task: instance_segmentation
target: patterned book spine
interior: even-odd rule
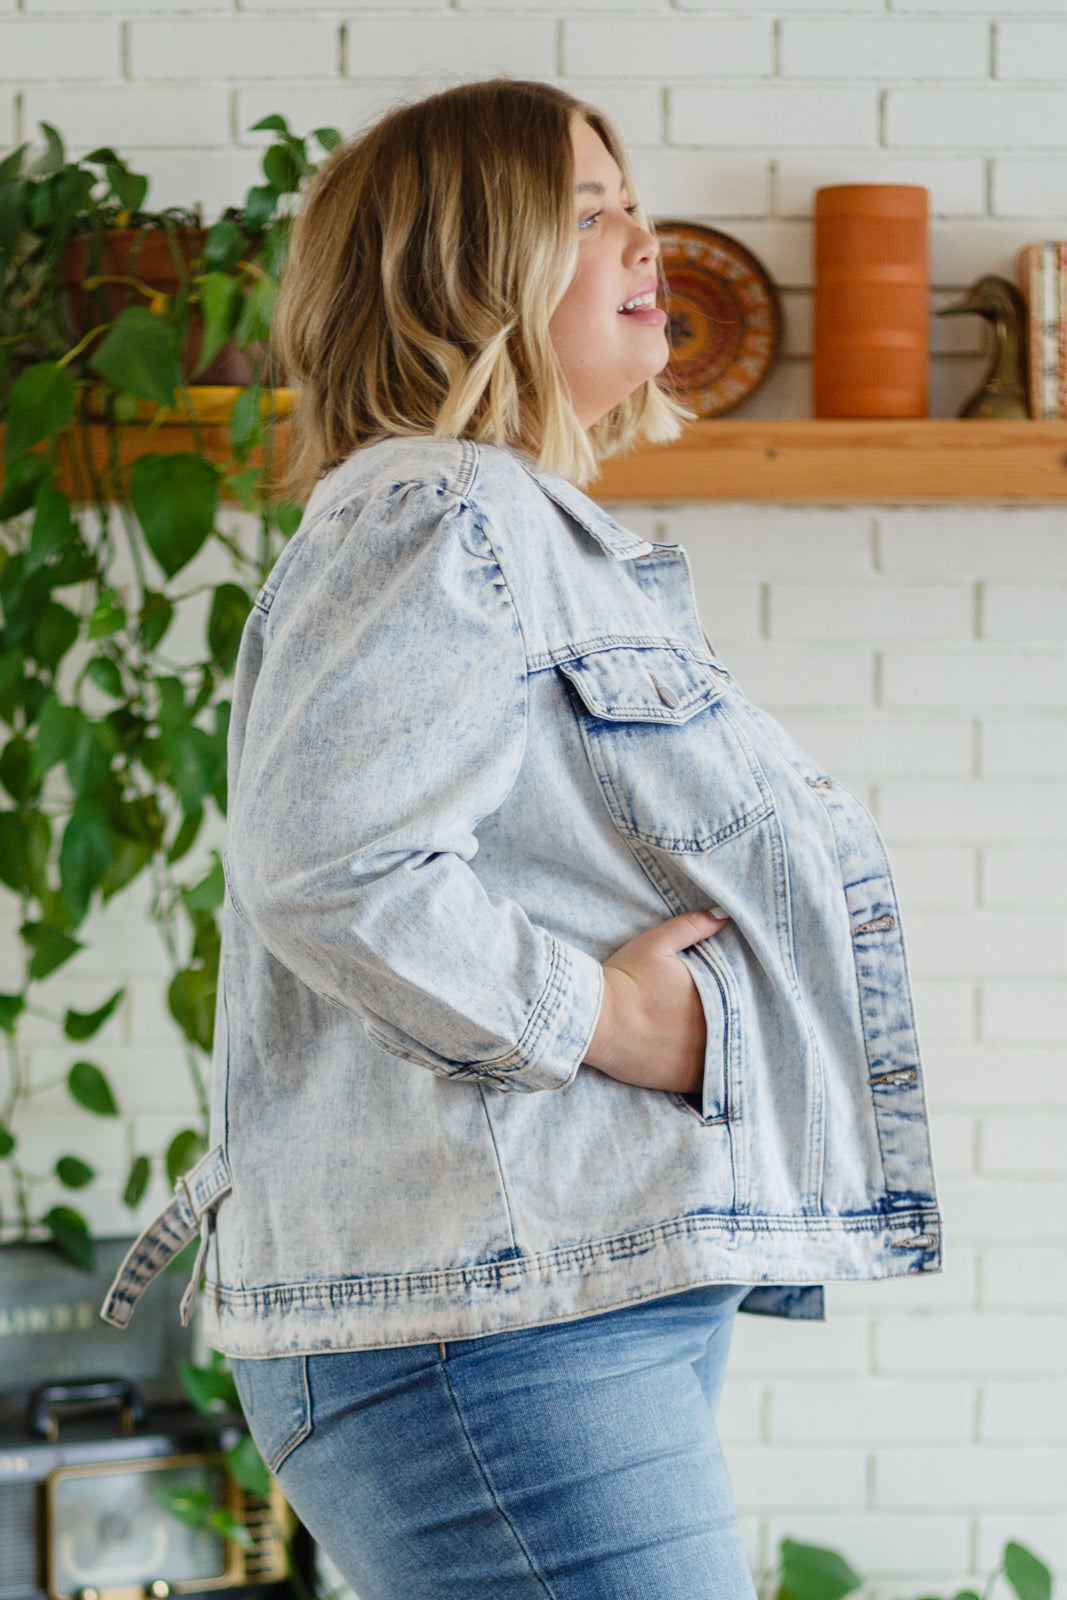
[[[1057,300],[1056,305],[1057,327],[1057,378],[1054,414],[1061,419],[1067,419],[1067,241],[1059,241],[1056,247],[1057,259]]]
[[[1026,339],[1030,417],[1039,418],[1045,416],[1045,339],[1044,328],[1046,317],[1045,282],[1043,268],[1045,251],[1041,243],[1033,243],[1021,249],[1018,260],[1018,281],[1027,309]]]

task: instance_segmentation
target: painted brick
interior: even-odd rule
[[[936,847],[907,847],[894,850],[892,860],[894,875],[906,921],[913,908],[961,906],[972,903],[975,892],[975,855],[968,848]]]
[[[919,977],[913,980],[913,997],[919,1036],[925,1047],[936,1044],[959,1044],[973,1039],[975,1028],[975,1001],[976,987],[973,982],[938,981]]]
[[[0,58],[0,77],[19,83],[71,79],[114,78],[119,72],[119,31],[115,22],[68,20],[61,29],[48,21],[20,20],[4,25]]]
[[[920,1035],[931,1047],[927,1052],[927,1090],[932,1109],[956,1109],[993,1110],[1023,1108],[1067,1107],[1067,1074],[1063,1073],[1062,1049],[1037,1047],[1032,1043],[1006,1045],[989,1043],[973,1044],[928,1040],[920,1018]],[[988,983],[982,991],[983,1008],[988,1012]],[[1036,984],[1028,986],[1035,991],[1045,986]],[[1063,1011],[1058,1014],[1062,1028]]]
[[[984,707],[1015,706],[1059,708],[1067,697],[1067,654],[1065,650],[974,645],[950,651],[914,650],[904,654],[887,650],[884,658],[883,679],[884,701],[889,706],[964,706],[979,703]]]
[[[929,325],[930,350],[932,355],[948,355],[981,358],[981,371],[985,371],[987,336],[987,327],[982,319],[975,317],[960,317],[942,318],[932,315]],[[960,386],[960,394],[969,393],[979,380],[973,362],[963,362],[958,361],[935,363],[938,373],[944,368]],[[932,290],[930,298],[932,313],[954,303],[960,298],[958,289]],[[950,408],[953,415],[959,410],[958,406],[954,405]]]
[[[852,12],[880,12],[883,8],[883,0],[825,0],[819,0],[819,11]],[[684,11],[737,11],[737,0],[675,0],[678,9]],[[812,10],[812,0],[774,0],[773,4],[767,5],[765,9],[777,14],[798,11],[806,12]]]
[[[866,1324],[859,1318],[835,1323],[795,1322],[786,1325],[783,1319],[747,1315],[738,1317],[733,1338],[729,1369],[732,1376],[768,1380],[776,1377],[809,1374],[825,1375],[828,1370],[843,1376],[863,1376],[868,1370],[868,1344]]]
[[[908,919],[908,947],[914,970],[930,976],[1027,977],[1055,976],[1067,972],[1067,914],[1051,912],[1002,912],[982,911],[960,912],[927,910],[917,912]]]
[[[1009,720],[984,720],[981,729],[981,771],[992,777],[1040,776],[1050,778],[1067,777],[1067,721],[1047,716],[1041,719],[1014,717]]]
[[[724,1386],[716,1418],[716,1425],[721,1438],[726,1445],[759,1443],[762,1433],[762,1419],[765,1389],[761,1383],[732,1380]]]
[[[872,666],[869,654],[859,650],[832,651],[804,648],[785,651],[764,650],[760,653],[732,652],[728,664],[750,699],[767,709],[789,708],[838,707],[848,709],[870,704],[872,699]]]
[[[958,1312],[975,1308],[977,1298],[977,1250],[959,1245],[953,1241],[944,1258],[942,1271],[938,1273],[909,1273],[886,1279],[827,1285],[827,1311],[829,1317],[850,1316],[880,1316],[885,1314]],[[935,1142],[935,1166],[938,1166],[938,1147]]]
[[[733,1449],[730,1455],[730,1475],[738,1508],[764,1511],[769,1504],[777,1508],[797,1511],[862,1508],[865,1500],[865,1458],[862,1450],[850,1449],[763,1447],[759,1449]]]
[[[724,158],[713,152],[677,152],[638,154],[634,160],[634,175],[643,201],[655,217],[715,218],[765,216],[770,209],[770,168],[765,157],[744,155]]]
[[[1067,1015],[1067,983],[1046,981],[1022,982],[996,982],[986,980],[982,990],[982,1036],[991,1042],[1045,1043],[1063,1040]]]
[[[782,353],[784,357],[802,356],[808,358],[811,354],[813,334],[813,298],[810,292],[804,290],[790,291],[780,295]]]
[[[879,1320],[874,1329],[875,1372],[888,1375],[959,1378],[972,1377],[985,1381],[997,1375],[1030,1377],[1061,1372],[1067,1318],[1055,1315],[1016,1315],[988,1312],[917,1316],[886,1316]],[[960,1503],[956,1500],[934,1495],[925,1505],[937,1504],[947,1507]],[[1037,1498],[1035,1506],[1049,1503]]]
[[[981,1128],[979,1170],[984,1173],[999,1174],[1059,1176],[1067,1175],[1067,1112],[1057,1113],[1049,1111],[1038,1117],[1025,1113],[1005,1113],[984,1119]]]
[[[1042,850],[989,850],[983,854],[982,893],[983,904],[991,907],[1067,906],[1067,849],[1046,848]]]
[[[739,410],[738,416],[747,421],[779,420],[785,417],[805,417],[811,414],[811,388],[810,363],[782,358],[777,362],[753,395]],[[799,282],[807,271],[805,264],[808,258],[801,241],[779,235],[769,242],[772,255],[781,255],[782,267]],[[746,234],[760,228],[762,224],[745,221],[743,227]],[[768,268],[770,257],[761,250],[756,251]],[[731,224],[732,232],[739,234],[742,223]],[[778,222],[769,226],[778,230],[784,225]],[[777,280],[781,287],[784,279],[784,273]]]
[[[94,1050],[95,1040],[83,1044],[51,1048],[40,1046],[33,1050],[31,1060],[34,1077],[39,1081],[64,1078],[72,1063],[79,1059],[93,1060],[104,1069],[122,1115],[136,1115],[145,1111],[164,1112],[173,1118],[193,1116],[197,1109],[182,1048],[176,1043],[171,1047],[111,1046],[106,1052]],[[70,1105],[65,1090],[57,1092],[64,1106]]]
[[[955,1240],[977,1242],[1015,1239],[1023,1243],[1046,1243],[1063,1237],[1063,1216],[1067,1214],[1067,1180],[1039,1177],[1017,1178],[983,1176],[973,1178],[947,1177],[938,1185],[947,1224]]]
[[[794,86],[784,87],[755,84],[739,87],[718,84],[711,88],[676,88],[671,91],[671,143],[719,148],[748,146],[773,150],[816,146],[873,147],[877,145],[877,101],[874,89]]]
[[[807,1378],[800,1382],[776,1382],[771,1388],[768,1415],[768,1437],[775,1443],[805,1442],[870,1444],[872,1440],[923,1442],[964,1442],[969,1438],[974,1406],[973,1386],[965,1383],[911,1383],[889,1380],[839,1381]]]
[[[716,81],[728,77],[769,75],[772,69],[772,34],[770,18],[702,18],[677,16],[652,20],[564,20],[562,27],[562,58],[564,74],[589,78],[654,78],[671,81],[692,77]]]
[[[836,776],[855,774],[872,779],[881,776],[968,776],[972,763],[972,730],[967,720],[905,718],[881,712],[852,715],[823,713],[790,717],[790,731],[794,739]]]
[[[273,111],[283,115],[295,131],[302,132],[316,127],[334,126],[347,135],[368,126],[395,106],[418,98],[433,86],[403,82],[355,82],[340,84],[335,81],[313,86],[281,84],[237,90],[235,97],[236,109],[235,123],[238,143],[261,148],[269,142],[271,134],[252,131],[254,124]],[[352,71],[353,56],[350,50],[349,65]]]
[[[1067,1246],[1027,1246],[1013,1245],[1009,1247],[988,1247],[982,1251],[980,1267],[981,1301],[982,1306],[1015,1310],[1024,1307],[1046,1310],[1067,1310]]]
[[[193,13],[220,12],[230,9],[230,0],[137,0],[136,9],[139,13],[161,12],[174,13]],[[22,0],[22,11],[32,14],[44,14],[71,13],[79,10],[79,0]],[[92,0],[92,10],[97,13],[127,16],[131,9],[130,0]]]
[[[975,1117],[968,1113],[939,1110],[931,1114],[931,1136],[935,1168],[940,1178],[972,1175],[975,1170],[975,1155],[977,1135],[977,1125]]]
[[[876,152],[855,157],[843,152],[828,151],[812,153],[784,154],[778,162],[778,212],[784,216],[811,216],[815,189],[838,184],[874,182],[917,184],[929,189],[933,216],[977,216],[985,212],[985,171],[981,158],[919,154],[906,156]]]
[[[618,13],[631,11],[668,13],[668,0],[620,0],[582,0],[567,0],[566,12],[603,12]],[[516,9],[515,0],[453,0],[458,11],[485,12],[497,11],[510,12]],[[521,0],[523,12],[544,11],[558,14],[562,9],[558,0]],[[381,0],[365,0],[369,9],[376,4],[380,10]],[[285,0],[288,5],[293,0]]]
[[[112,86],[94,88],[30,89],[25,93],[25,116],[28,127],[43,121],[61,127],[70,149],[91,148],[114,142],[150,149],[181,147],[211,148],[228,143],[227,99],[224,89]],[[116,129],[122,133],[121,141],[116,141]]]
[[[660,88],[651,84],[631,85],[598,81],[587,84],[584,80],[567,80],[566,92],[601,109],[611,119],[629,148],[644,146],[661,147],[664,139],[664,120],[663,97]]]
[[[263,79],[328,78],[336,75],[338,58],[337,24],[315,17],[288,18],[198,19],[191,23],[160,19],[130,22],[128,29],[130,74],[136,79],[185,79],[201,82],[206,78],[249,80]]]
[[[995,1511],[982,1517],[977,1524],[978,1565],[982,1572],[990,1571],[1000,1560],[1005,1543],[1009,1540],[1020,1541],[1055,1568],[1067,1569],[1067,1519],[1061,1507],[1044,1514],[1024,1509],[1002,1515]]]
[[[997,1443],[1034,1442],[1063,1443],[1067,1438],[1067,1381],[1044,1383],[1014,1382],[989,1382],[983,1386],[979,1436],[983,1442]]]
[[[808,1512],[800,1531],[794,1518],[770,1517],[767,1526],[774,1547],[783,1537],[792,1537],[842,1551],[866,1575],[894,1576],[921,1573],[927,1578],[965,1571],[970,1544],[970,1520],[962,1515],[953,1516],[910,1513],[905,1516],[869,1512],[830,1514],[823,1512]]]
[[[538,78],[551,77],[555,69],[555,27],[550,18],[431,16],[408,17],[397,15],[387,17],[352,16],[348,25],[349,76],[403,79],[425,67],[436,78],[446,75],[472,79],[499,72]]]
[[[1029,160],[1009,158],[993,162],[991,211],[998,217],[1060,217],[1067,211],[1067,160]]]
[[[1067,637],[1067,584],[1036,583],[1011,585],[991,583],[984,587],[982,595],[982,637],[991,640],[1014,640],[1030,643],[1046,640],[1060,645]]]
[[[966,89],[953,86],[921,89],[895,88],[887,92],[886,137],[889,146],[940,147],[957,150],[984,149],[996,152],[1033,148],[1054,150],[1058,147],[1067,110],[1067,91],[1060,89],[1018,89],[996,86]]]
[[[772,584],[770,591],[770,634],[772,638],[817,640],[858,638],[866,641],[930,639],[946,640],[970,638],[973,627],[973,592],[964,585],[904,584],[876,580],[860,585],[832,585]]]
[[[727,642],[753,644],[761,638],[761,587],[754,583],[744,584],[728,584],[696,588],[695,595],[701,622],[717,652],[726,650]]]
[[[963,508],[938,508],[936,515],[936,537],[931,537],[931,513],[901,509],[883,517],[881,524],[881,564],[886,573],[936,575],[941,574],[957,580],[970,576],[978,578],[1017,576],[1026,581],[1039,574],[1050,581],[1067,575],[1067,541],[1064,537],[1064,512],[1033,507],[1015,509],[974,506]],[[956,282],[970,282],[970,277],[965,273]]]
[[[908,21],[890,17],[854,19],[808,17],[785,20],[782,25],[782,73],[785,78],[802,77],[856,80],[986,78],[988,65],[988,29],[978,22]]]
[[[204,218],[211,219],[230,206],[241,203],[248,188],[261,181],[258,157],[251,152],[178,154],[150,151],[142,152],[123,147],[134,168],[150,179],[148,204],[156,209],[199,204]]]
[[[875,1460],[875,1505],[888,1508],[928,1510],[933,1498],[944,1509],[957,1508],[962,1511],[1060,1508],[1067,1497],[1067,1450],[976,1447],[957,1449],[929,1447],[923,1450],[878,1450]]]
[[[1025,22],[1003,21],[997,27],[996,50],[996,77],[1006,80],[1015,79],[1045,81],[1067,78],[1067,25],[1055,22],[1030,20]]]
[[[381,15],[387,8],[383,0],[315,0],[314,10],[328,12],[344,11],[350,13],[368,11]],[[286,11],[292,13],[299,11],[298,0],[241,0],[241,10],[249,12],[260,11]],[[450,0],[403,0],[402,7],[396,7],[406,13],[445,12],[450,9]],[[536,9],[536,4],[522,9]]]
[[[870,572],[870,518],[847,508],[780,510],[756,506],[721,505],[671,507],[663,512],[664,538],[685,545],[696,583],[707,584],[751,577],[764,581],[769,574],[810,578],[820,574],[836,578]]]
[[[879,818],[889,838],[902,842],[931,843],[1031,843],[1042,838],[1061,843],[1067,796],[1067,785],[1060,783],[1030,784],[1003,779],[964,781],[946,780],[886,782],[880,789]]]
[[[944,286],[965,286],[986,271],[999,273],[1014,281],[1019,250],[1033,238],[1033,223],[1005,221],[980,222],[962,218],[953,224],[938,218],[930,227],[930,275],[932,284]],[[969,390],[961,385],[959,400],[965,398]]]

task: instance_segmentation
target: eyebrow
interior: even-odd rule
[[[605,186],[598,181],[588,180],[575,184],[575,193],[583,193],[588,192],[603,196],[607,192]],[[626,191],[625,180],[620,180],[620,194]]]

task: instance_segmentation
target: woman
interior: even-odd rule
[[[818,1316],[822,1281],[935,1270],[940,1242],[903,948],[885,856],[868,815],[746,700],[700,634],[683,553],[630,535],[575,487],[611,449],[676,432],[678,414],[654,383],[668,355],[656,255],[617,137],[601,114],[542,84],[471,84],[395,112],[325,164],[299,218],[279,312],[281,355],[305,394],[302,470],[315,487],[303,522],[256,602],[243,642],[234,700],[225,949],[214,1084],[214,1147],[132,1253],[106,1311],[121,1324],[150,1275],[199,1227],[208,1341],[229,1354],[254,1436],[297,1510],[364,1600],[552,1595],[559,1600],[727,1600],[752,1594],[715,1431],[715,1408],[735,1309]]]

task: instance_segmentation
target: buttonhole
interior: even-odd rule
[[[930,1233],[923,1233],[907,1239],[893,1242],[893,1248],[903,1249],[908,1248],[928,1248],[937,1244],[936,1236]]]
[[[889,1085],[893,1086],[910,1084],[916,1081],[917,1073],[913,1067],[906,1069],[896,1069],[870,1078],[871,1085]]]
[[[855,927],[852,931],[853,936],[878,931],[890,931],[895,925],[895,918],[890,914],[884,914],[879,917]]]

